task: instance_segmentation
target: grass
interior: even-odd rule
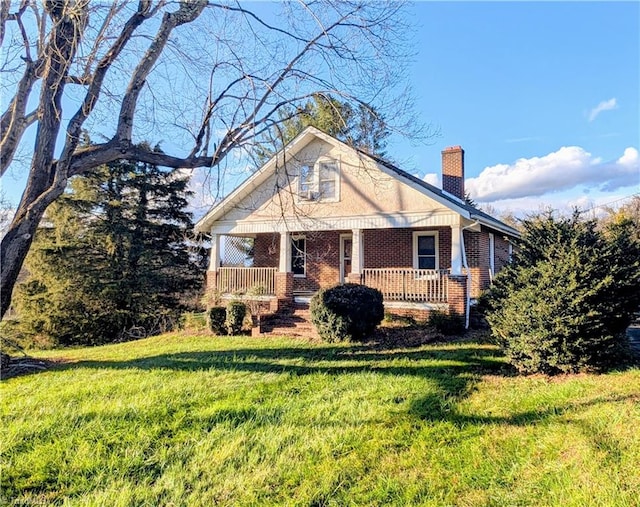
[[[498,351],[492,346],[468,341],[403,349],[382,349],[360,345],[318,344],[282,339],[218,338],[206,336],[166,335],[141,341],[95,348],[45,352],[43,357],[68,361],[56,369],[1,382],[2,496],[6,504],[124,505],[279,505],[572,506],[638,506],[640,501],[640,370],[553,378],[511,376]]]

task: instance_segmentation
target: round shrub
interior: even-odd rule
[[[311,320],[323,340],[330,342],[342,341],[361,340],[373,332],[384,318],[383,298],[381,292],[376,289],[357,284],[343,284],[325,290],[321,290],[313,296],[310,305]]]
[[[214,334],[219,335],[226,335],[227,333],[226,319],[227,315],[227,311],[225,307],[213,307],[208,310],[207,317],[209,328]]]
[[[247,309],[246,305],[240,301],[231,301],[226,308],[226,326],[230,335],[236,335],[240,333],[246,313]]]

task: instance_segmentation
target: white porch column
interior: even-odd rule
[[[460,225],[451,225],[451,275],[462,275],[462,252],[461,235],[462,233]]]
[[[351,272],[353,274],[362,274],[364,263],[364,252],[363,235],[361,229],[352,229],[352,244],[351,261],[352,265]]]
[[[279,272],[286,273],[291,271],[291,233],[287,231],[288,232],[280,232],[280,245],[279,268]]]
[[[212,234],[211,237],[210,262],[209,263],[209,271],[212,271],[216,272],[220,266],[220,242],[221,234]]]

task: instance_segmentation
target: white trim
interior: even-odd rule
[[[493,233],[489,233],[489,258],[490,280],[492,281],[495,274],[495,236]]]
[[[421,303],[412,302],[394,301],[384,301],[383,304],[385,308],[397,309],[418,310],[435,310],[446,311],[449,307],[449,303],[427,303],[429,302]]]
[[[351,240],[352,247],[351,254],[349,259],[352,263],[353,267],[353,251],[354,239],[352,234],[348,234],[340,234],[339,243],[339,258],[340,266],[339,264],[340,280],[341,285],[346,282],[349,274],[344,272],[344,260],[345,262],[344,253],[344,244],[345,240]]]
[[[341,159],[327,156],[321,156],[312,164],[304,162],[299,163],[297,169],[296,191],[295,194],[297,203],[307,203],[312,202],[331,203],[340,202]],[[320,181],[321,169],[322,164],[333,166],[332,174],[335,187],[333,196],[328,198],[320,195],[321,179]],[[301,174],[301,168],[308,167],[311,172],[311,177],[310,188],[307,192],[305,197],[300,187],[302,181]]]
[[[292,268],[291,259],[292,245],[291,234],[287,231],[280,233],[280,240],[279,263],[279,272],[284,273],[291,272]]]
[[[215,226],[211,228],[210,233],[227,234],[252,234],[273,232],[300,231],[326,231],[364,229],[380,229],[403,228],[434,227],[458,225],[460,219],[459,215],[447,210],[438,211],[379,213],[369,215],[325,217],[312,218],[307,216],[297,216],[289,218],[276,220],[246,221],[218,221]]]
[[[439,268],[439,235],[438,231],[413,231],[413,269],[419,269],[418,254],[418,238],[425,236],[430,236],[434,237],[435,251],[435,268],[427,268],[438,270]]]
[[[291,241],[290,260],[291,270],[293,273],[293,262],[295,251],[293,245],[294,241],[304,240],[303,263],[303,274],[293,274],[294,278],[306,278],[307,274],[307,239],[305,235],[301,234],[296,234],[291,236]]]

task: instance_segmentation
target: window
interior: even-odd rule
[[[438,242],[438,232],[414,232],[413,237],[413,261],[414,269],[439,269]]]
[[[292,260],[292,271],[295,277],[302,277],[306,276],[306,238],[302,237],[292,238],[292,248],[291,252]]]
[[[334,201],[338,201],[338,181],[339,173],[337,161],[329,159],[321,159],[314,165],[302,165],[300,169],[298,183],[298,195],[301,200],[310,200],[317,201],[321,200]]]

